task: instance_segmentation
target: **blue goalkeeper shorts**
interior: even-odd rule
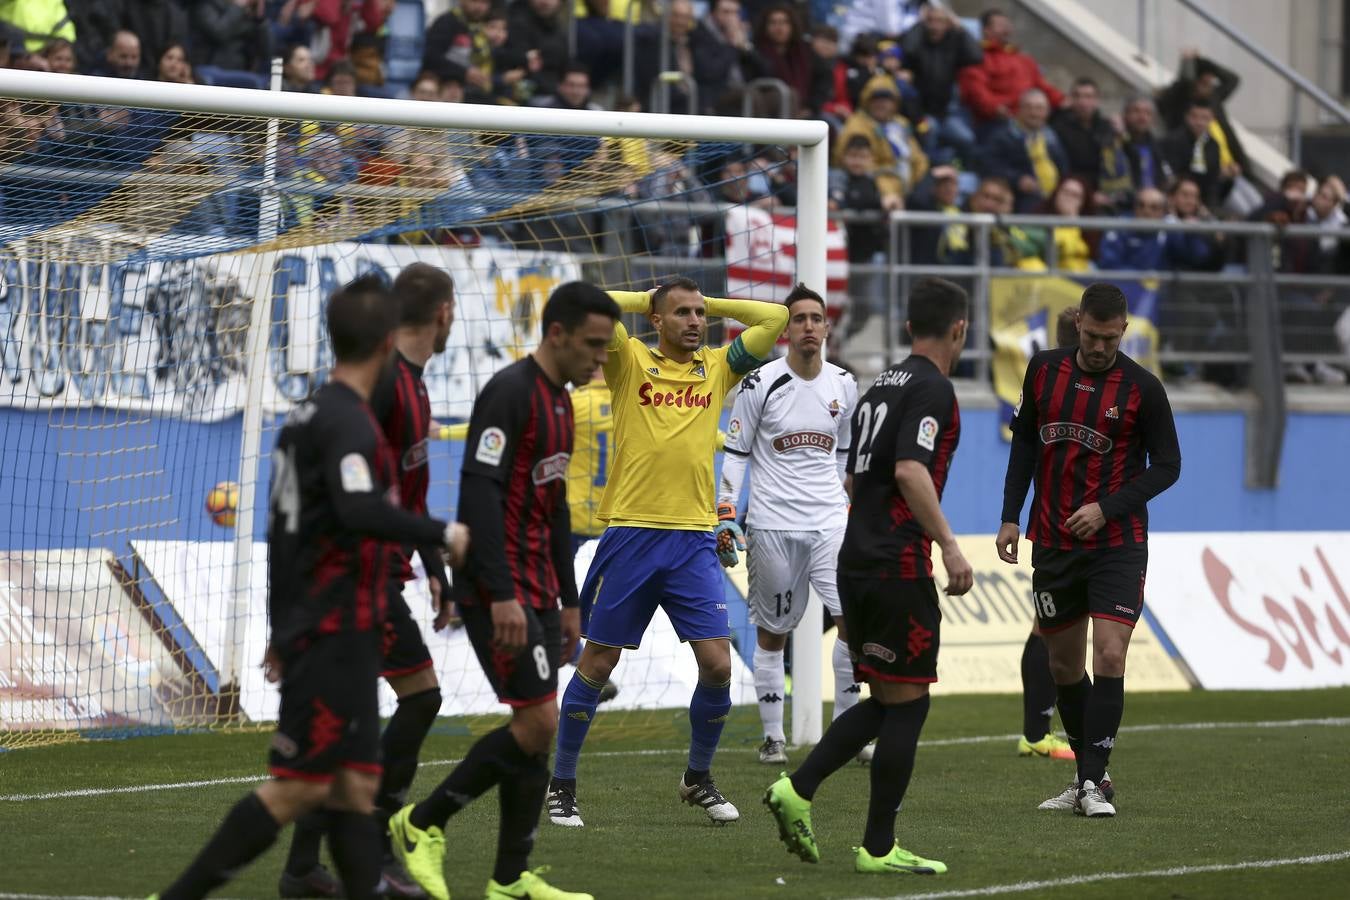
[[[590,619],[584,635],[589,642],[612,647],[636,649],[658,607],[664,609],[681,641],[730,638],[730,624],[722,571],[716,552],[714,533],[634,527],[610,527],[602,534],[582,589],[582,598],[591,601]]]

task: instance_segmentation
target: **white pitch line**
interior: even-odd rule
[[[911,894],[894,895],[886,898],[855,898],[855,900],[951,900],[955,898],[994,896],[1109,881],[1121,881],[1142,878],[1172,877],[1233,871],[1322,864],[1350,859],[1350,850],[1301,857],[1248,861],[1236,863],[1183,866],[1137,872],[1111,872],[989,886],[978,888]],[[0,900],[126,900],[115,896],[49,895],[22,893],[0,893]]]
[[[268,778],[264,772],[255,775],[235,776],[212,779],[98,788],[73,789],[41,793],[0,795],[0,802],[24,802],[180,790],[224,785],[257,783]],[[1251,728],[1338,727],[1350,725],[1350,716],[1283,720],[1269,720],[1246,722],[1202,722],[1122,726],[1121,733],[1143,733],[1185,730],[1218,730]],[[1000,734],[920,741],[920,747],[941,747],[986,744],[1018,739],[1019,734]],[[587,754],[587,758],[612,758],[685,754],[685,748],[659,748],[655,749],[620,751],[600,751]],[[440,767],[458,764],[460,759],[424,760],[418,767]],[[5,900],[5,895],[0,894],[0,900]]]
[[[1185,866],[1135,872],[1107,872],[973,888],[913,894],[896,895],[886,898],[855,898],[855,900],[946,900],[950,898],[993,896],[1110,881],[1119,881],[1143,878],[1176,877],[1198,874],[1321,864],[1350,859],[1350,851],[1335,852],[1301,857],[1249,861],[1234,863]]]
[[[251,784],[263,781],[269,777],[265,772],[251,775],[222,777],[214,779],[96,788],[72,789],[41,793],[0,795],[0,802],[24,802],[59,799],[92,797],[124,794],[147,793],[237,784]],[[601,751],[588,755],[606,758],[684,754],[687,750],[679,748],[653,749],[625,751]],[[457,765],[462,759],[439,759],[419,762],[419,767],[439,767]],[[5,900],[6,895],[0,893],[0,900]]]

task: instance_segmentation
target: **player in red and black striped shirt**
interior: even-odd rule
[[[847,485],[853,502],[837,567],[839,594],[856,680],[868,682],[872,696],[837,717],[800,767],[771,786],[764,800],[778,821],[781,839],[805,862],[820,859],[810,821],[811,801],[819,785],[875,739],[869,808],[863,841],[855,856],[856,872],[945,873],[944,863],[922,858],[896,845],[895,819],[912,773],[919,736],[929,710],[929,685],[936,680],[941,615],[931,560],[931,543],[938,542],[948,574],[947,594],[960,595],[971,589],[974,577],[941,510],[940,501],[960,435],[959,406],[950,378],[966,340],[969,299],[961,287],[938,278],[919,280],[909,297],[907,325],[913,341],[911,357],[883,371],[859,400],[853,416]]]
[[[433,896],[448,896],[443,878],[444,828],[452,815],[496,784],[502,803],[497,857],[489,896],[545,896],[580,900],[591,896],[551,891],[526,867],[548,782],[547,757],[557,725],[557,667],[574,652],[581,631],[566,492],[567,468],[573,444],[573,417],[567,383],[585,384],[603,361],[621,311],[609,295],[592,285],[574,281],[556,288],[542,311],[543,338],[534,353],[495,374],[480,392],[471,414],[460,484],[459,517],[475,535],[472,559],[455,575],[454,594],[472,645],[499,699],[513,710],[510,723],[475,742],[464,760],[424,802],[400,810],[389,822],[394,846],[413,877]]]
[[[445,272],[427,263],[413,263],[401,271],[392,285],[400,313],[394,353],[371,396],[370,405],[391,448],[395,465],[394,478],[401,506],[413,514],[426,516],[429,477],[428,452],[431,406],[421,373],[431,358],[445,350],[454,320],[454,283]],[[441,707],[442,698],[429,650],[403,596],[404,584],[413,580],[412,555],[416,550],[427,576],[431,597],[437,611],[436,628],[443,628],[448,618],[450,587],[438,547],[391,544],[386,582],[387,608],[382,635],[382,675],[398,697],[398,704],[383,733],[381,744],[383,769],[377,799],[377,815],[382,824],[406,802],[406,794],[416,773],[419,750]],[[280,897],[327,896],[337,884],[318,862],[324,822],[317,816],[298,821],[279,887]],[[386,835],[383,874],[388,897],[423,896],[393,856]]]
[[[1049,653],[1061,718],[1078,762],[1078,778],[1065,791],[1041,804],[1041,809],[1072,809],[1092,817],[1114,816],[1114,792],[1105,773],[1122,715],[1125,660],[1132,629],[1142,610],[1147,558],[1147,502],[1173,484],[1180,475],[1181,455],[1171,408],[1160,380],[1118,350],[1127,325],[1127,301],[1118,287],[1097,282],[1084,290],[1078,314],[1079,346],[1037,353],[1028,364],[1021,400],[1012,421],[1013,438],[1005,483],[1002,522],[996,541],[1000,558],[1017,563],[1020,512],[1030,483],[1036,481],[1026,537],[1033,543],[1033,605]],[[1093,619],[1093,681],[1085,672],[1088,619]]]
[[[203,897],[269,848],[281,827],[323,806],[333,850],[347,898],[374,898],[381,860],[378,825],[372,814],[380,770],[377,681],[380,667],[379,637],[384,620],[389,541],[431,547],[443,542],[462,560],[467,542],[463,527],[412,514],[398,507],[396,458],[366,403],[392,350],[397,304],[378,278],[369,275],[346,286],[328,301],[327,320],[335,361],[329,382],[291,412],[273,450],[268,543],[269,679],[281,679],[281,710],[269,757],[271,778],[237,804],[186,872],[159,896],[166,900]]]

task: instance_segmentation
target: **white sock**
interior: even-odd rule
[[[853,666],[846,643],[836,638],[832,653],[832,663],[835,687],[832,719],[836,719],[859,702],[860,696],[860,686],[854,680]]]
[[[786,688],[783,651],[768,651],[756,645],[753,656],[754,678],[761,720],[765,735],[775,740],[785,740],[783,725]]]

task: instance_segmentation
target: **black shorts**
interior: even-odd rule
[[[392,580],[388,583],[387,598],[387,610],[382,635],[382,678],[392,678],[412,674],[432,666],[432,658],[429,650],[403,596],[404,583],[398,580]]]
[[[912,580],[879,577],[875,574],[849,575],[840,572],[837,576],[838,591],[856,680],[876,679],[888,682],[911,683],[936,683],[941,614],[935,584],[931,578]]]
[[[1139,544],[1113,548],[1082,550],[1063,550],[1037,545],[1033,547],[1032,597],[1038,622],[1042,631],[1051,633],[1068,627],[1085,616],[1118,622],[1134,627],[1142,611],[1147,564],[1147,545]]]
[[[537,610],[523,605],[527,623],[527,645],[517,653],[511,654],[498,651],[493,644],[493,626],[490,607],[482,603],[460,606],[465,629],[482,667],[500,702],[512,707],[524,707],[552,701],[556,698],[562,643],[560,614],[557,609]]]
[[[283,661],[280,712],[269,755],[269,768],[272,776],[318,782],[330,782],[339,767],[375,774],[381,772],[378,688],[380,657],[376,632],[324,635]]]

